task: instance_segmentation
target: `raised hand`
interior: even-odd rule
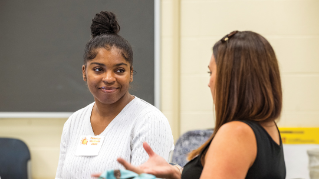
[[[142,173],[146,173],[154,175],[159,178],[179,179],[181,178],[181,174],[179,170],[175,167],[166,162],[166,160],[160,156],[156,154],[146,142],[144,142],[143,145],[144,149],[147,153],[149,155],[149,159],[143,164],[139,166],[134,166],[124,160],[125,159],[120,158],[119,157],[118,162],[122,164],[126,169],[134,172],[139,174]]]

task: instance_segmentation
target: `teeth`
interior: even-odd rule
[[[101,87],[101,89],[110,90],[116,89],[112,87]]]

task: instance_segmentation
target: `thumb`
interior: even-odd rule
[[[154,152],[149,145],[148,146],[147,142],[143,142],[143,147],[145,151],[146,151],[149,156],[150,157],[156,154]]]

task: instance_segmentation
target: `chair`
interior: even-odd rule
[[[195,149],[196,149],[208,140],[211,135],[212,135],[214,130],[212,129],[209,129],[205,130],[197,130],[189,131],[185,133],[177,140],[173,154],[171,162],[175,163],[183,167],[188,161],[187,162],[187,157],[188,153]]]
[[[3,179],[31,179],[30,157],[30,153],[29,149],[26,144],[22,141],[18,139],[8,138],[0,138],[0,178]]]

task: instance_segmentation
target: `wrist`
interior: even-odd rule
[[[181,176],[183,168],[180,166],[176,164],[172,163],[169,164],[171,164],[172,172],[173,170],[172,174],[171,179],[181,179]]]

